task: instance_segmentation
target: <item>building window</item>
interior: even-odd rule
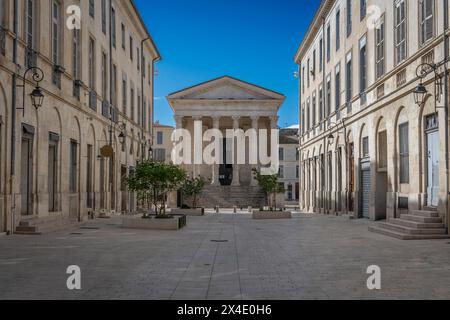
[[[351,108],[351,102],[353,94],[353,82],[352,75],[353,70],[352,65],[352,58],[351,53],[349,53],[346,58],[346,97],[347,111],[348,113],[352,111]]]
[[[58,151],[59,135],[53,133],[49,133],[49,138],[48,161],[48,196],[49,212],[56,212],[58,208],[57,202],[58,186]]]
[[[364,96],[367,84],[367,70],[366,45],[366,38],[365,36],[360,40],[359,55],[359,60],[360,58],[359,65],[360,77],[359,81],[360,87],[360,93],[363,97]],[[366,100],[362,99],[361,103],[364,104]]]
[[[134,120],[135,114],[135,107],[134,102],[135,104],[135,97],[134,90],[132,87],[130,90],[130,117],[133,121]]]
[[[112,94],[112,101],[111,101],[114,107],[117,107],[117,69],[116,65],[113,64],[112,67],[112,80],[111,78],[112,84],[112,88],[111,86]]]
[[[35,30],[36,30],[35,26],[36,22],[35,18],[36,14],[36,3],[38,2],[31,0],[27,0],[26,3],[27,4],[26,11],[26,42],[29,48],[35,48]]]
[[[307,62],[307,88],[311,87],[310,86],[310,70],[311,72],[310,65],[310,59],[308,59]]]
[[[101,17],[102,31],[105,35],[106,33],[106,0],[101,0]]]
[[[336,116],[339,120],[339,113],[341,102],[340,95],[341,97],[341,84],[340,69],[340,65],[337,65],[335,71],[335,106]]]
[[[80,52],[81,41],[80,36],[80,30],[74,29],[72,33],[72,40],[73,38],[72,47],[72,68],[73,78],[78,81],[81,77],[80,70],[80,65],[81,61]]]
[[[89,0],[89,14],[93,19],[95,15],[95,0]]]
[[[53,1],[52,6],[52,59],[54,64],[56,65],[60,65],[61,37],[61,29],[60,31],[61,21],[60,17],[61,15],[61,6],[59,2],[57,1]]]
[[[363,137],[362,142],[362,157],[364,158],[369,157],[369,138],[367,137]]]
[[[121,27],[121,38],[122,42],[121,44],[123,49],[125,50],[126,48],[126,35],[125,37],[126,31],[125,26],[122,22]]]
[[[367,10],[367,1],[365,0],[360,0],[360,18],[361,22],[366,16]]]
[[[419,0],[419,17],[420,37],[420,41],[422,45],[429,40],[434,36],[434,0]]]
[[[115,49],[116,47],[116,16],[115,9],[113,8],[111,8],[111,29],[112,45]]]
[[[310,126],[310,102],[309,98],[307,102],[306,115],[306,127],[309,132]]]
[[[133,60],[133,49],[134,51],[133,44],[133,39],[130,35],[129,41],[130,49],[130,58],[132,62]]]
[[[280,161],[284,161],[284,148],[279,148],[279,159]]]
[[[384,75],[385,69],[385,60],[384,56],[385,48],[385,31],[384,18],[383,18],[380,23],[375,30],[375,42],[376,51],[375,49],[376,58],[375,56],[376,62],[376,75],[377,79]]]
[[[140,70],[140,53],[139,48],[136,48],[136,54],[137,52],[136,56],[137,66],[137,70]]]
[[[296,178],[299,178],[299,165],[297,165],[296,168]]]
[[[407,28],[406,5],[404,0],[397,0],[394,5],[395,12],[394,13],[394,20],[395,28],[394,32],[395,40],[395,54],[396,64],[400,63],[406,59],[406,36]]]
[[[73,193],[77,192],[77,178],[78,162],[77,160],[78,154],[77,150],[78,146],[77,142],[71,139],[70,144],[70,154],[69,175],[69,190],[72,194]]]
[[[312,100],[312,127],[314,128],[316,124],[316,96],[314,92]]]
[[[122,104],[123,114],[126,115],[127,113],[127,78],[125,74],[123,75],[122,84]]]
[[[322,86],[319,86],[319,122],[321,123],[323,119],[324,114],[323,109],[324,105],[323,104],[323,91]]]
[[[347,37],[349,37],[351,35],[352,31],[352,0],[347,0],[346,5],[347,3],[347,13],[346,20],[347,18],[346,24],[347,28],[346,29],[347,33]]]
[[[102,55],[102,63],[101,68],[102,68],[101,72],[102,76],[102,92],[103,100],[106,101],[107,101],[108,80],[107,63],[107,58],[106,53],[103,52]]]
[[[328,63],[330,61],[331,55],[331,32],[330,25],[328,25],[327,28],[327,35],[326,33],[327,41],[326,39],[327,44],[326,53],[327,57],[326,58]]]
[[[154,150],[154,160],[164,162],[166,157],[165,155],[165,151],[167,150],[160,148]]]
[[[305,133],[305,104],[303,104],[302,107],[301,121],[302,123],[301,125],[302,133]]]
[[[339,9],[336,13],[336,51],[338,51],[340,47],[340,11]]]
[[[321,38],[319,42],[319,72],[321,72],[323,67],[323,38]]]
[[[281,165],[280,164],[279,169],[278,177],[282,179],[284,178],[284,167],[285,166]]]
[[[386,170],[387,168],[387,131],[383,131],[378,133],[378,168],[381,169]]]
[[[400,171],[400,183],[409,183],[409,139],[408,130],[409,126],[407,122],[399,125],[399,149]]]
[[[157,143],[158,145],[162,145],[163,143],[163,132],[159,131],[157,133]]]
[[[329,116],[331,112],[331,79],[329,78],[327,79],[326,90],[326,110],[326,117],[330,117]]]
[[[305,79],[306,75],[305,72],[305,68],[303,65],[302,70],[301,78],[302,82],[302,91],[304,94],[305,90]]]

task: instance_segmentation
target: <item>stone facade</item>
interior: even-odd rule
[[[194,121],[201,121],[201,134],[210,129],[219,129],[225,139],[227,129],[266,129],[269,137],[271,128],[277,129],[278,111],[284,100],[284,96],[280,94],[231,77],[225,76],[171,94],[167,98],[173,110],[177,129],[185,129],[190,132],[192,138],[191,159],[194,160]],[[226,192],[240,195],[241,199],[227,198],[228,206],[239,205],[245,205],[245,194],[240,187],[245,187],[247,192],[252,192],[258,200],[252,201],[252,205],[259,205],[259,200],[261,196],[257,190],[253,192],[247,189],[252,188],[258,189],[256,181],[252,174],[252,168],[257,168],[259,164],[249,164],[248,157],[248,141],[244,147],[246,159],[245,164],[237,164],[236,155],[233,161],[228,157],[232,155],[232,148],[238,148],[230,142],[225,140],[221,146],[221,155],[228,159],[225,164],[183,164],[184,168],[193,176],[201,175],[211,182],[204,194],[219,194]],[[219,199],[215,199],[210,202],[206,201],[206,206],[222,203]],[[203,149],[209,144],[203,141]]]
[[[280,171],[279,180],[283,185],[285,190],[282,201],[286,204],[291,205],[298,204],[299,198],[299,168],[298,135],[298,129],[289,129],[280,129],[279,147],[280,149],[279,155],[280,163]]]
[[[121,177],[134,167],[140,158],[148,156],[148,147],[151,143],[153,96],[153,68],[160,55],[132,1],[18,1],[17,16],[17,30],[15,29],[13,0],[1,0],[2,26],[0,39],[5,49],[0,56],[0,232],[13,232],[18,224],[24,221],[40,225],[62,220],[72,222],[86,219],[90,211],[130,211],[135,205],[132,195],[125,191]],[[42,69],[45,77],[40,86],[45,97],[41,108],[37,110],[31,105],[29,94],[35,86],[31,74],[27,75],[25,88],[20,87],[25,70],[32,65]],[[65,21],[70,17],[66,12],[70,5],[80,6],[81,30],[69,30]],[[109,159],[102,156],[99,150],[106,145],[112,145],[113,156]],[[25,107],[23,116],[21,108],[25,89]],[[149,38],[144,44],[141,51],[141,39]],[[120,133],[125,136],[122,145]],[[17,46],[17,57],[13,54]],[[141,74],[145,77],[141,85]],[[17,33],[17,41],[13,40]]]
[[[153,158],[159,161],[163,161],[167,163],[172,163],[171,154],[173,146],[172,138],[172,134],[174,130],[174,127],[166,125],[163,125],[158,122],[154,123],[153,149]]]
[[[300,207],[307,212],[334,213],[348,213],[354,217],[366,217],[374,220],[398,218],[402,211],[419,210],[430,207],[435,207],[448,226],[448,215],[446,211],[448,199],[445,145],[445,128],[448,124],[443,106],[446,98],[438,92],[437,110],[434,103],[434,79],[432,71],[423,81],[430,95],[423,105],[416,105],[413,93],[420,81],[415,72],[421,63],[438,63],[444,59],[443,29],[444,23],[444,1],[409,1],[403,0],[391,1],[371,0],[365,1],[323,0],[311,25],[295,57],[301,75],[300,84],[300,190]],[[373,11],[380,15],[374,19]]]

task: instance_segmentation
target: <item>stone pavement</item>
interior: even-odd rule
[[[252,220],[249,214],[234,214],[229,210],[219,214],[208,213],[203,217],[188,217],[188,226],[180,231],[127,230],[120,228],[120,218],[94,220],[78,227],[40,236],[0,236],[0,299],[356,299],[450,299],[450,240],[402,241],[371,233],[367,229],[372,222],[365,220],[350,220],[343,217],[297,214],[290,220]],[[66,287],[66,268],[70,265],[79,265],[82,273],[82,290],[70,292]],[[374,264],[380,266],[382,274],[382,289],[371,291],[366,288],[367,267]]]

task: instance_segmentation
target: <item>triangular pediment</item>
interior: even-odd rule
[[[226,76],[191,87],[174,93],[168,96],[168,99],[203,100],[284,100],[284,96],[278,93],[240,80]]]

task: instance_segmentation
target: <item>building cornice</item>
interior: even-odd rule
[[[322,26],[322,18],[326,18],[335,2],[335,0],[322,0],[319,7],[316,12],[314,17],[300,45],[294,58],[295,63],[300,64],[302,56],[304,55],[306,50],[307,50],[314,39],[315,36]]]

